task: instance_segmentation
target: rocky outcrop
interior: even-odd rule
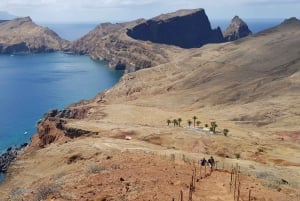
[[[52,51],[68,50],[69,42],[60,38],[57,34],[48,28],[42,27],[37,25],[32,21],[30,17],[23,18],[18,18],[13,20],[5,21],[0,24],[0,53],[4,54],[27,53],[54,52]]]
[[[1,155],[0,156],[0,173],[6,173],[8,168],[12,161],[13,162],[17,156],[19,151],[28,145],[26,142],[18,147],[14,148],[11,147],[6,150],[6,152]]]
[[[146,21],[128,30],[127,33],[132,38],[145,41],[150,41],[155,43],[159,43],[178,46],[184,48],[195,48],[200,47],[208,43],[219,43],[224,41],[221,30],[219,28],[212,30],[208,17],[205,13],[204,9],[196,9],[194,10],[180,10],[174,13],[164,14]]]
[[[173,60],[169,52],[181,51],[177,46],[186,48],[199,47],[205,44],[223,42],[222,31],[218,28],[212,31],[210,23],[203,9],[196,9],[194,10],[181,10],[173,13],[161,15],[147,21],[143,19],[139,19],[131,22],[111,24],[112,23],[104,23],[99,25],[93,30],[86,35],[72,43],[70,51],[79,54],[88,54],[94,59],[107,61],[110,67],[119,70],[124,70],[130,72],[167,63]],[[176,45],[174,46],[165,46],[168,45]]]
[[[223,34],[226,41],[234,41],[244,37],[248,36],[252,34],[251,30],[249,29],[247,24],[240,18],[237,16],[235,16],[232,20],[228,28],[225,30]]]
[[[82,108],[58,110],[51,110],[46,113],[41,121],[38,123],[37,134],[32,137],[31,142],[31,147],[43,148],[50,144],[54,142],[64,142],[71,138],[75,138],[89,133],[91,132],[83,130],[81,129],[66,127],[67,119],[79,119],[84,118],[89,108]]]
[[[88,54],[94,59],[106,61],[108,62],[109,67],[119,70],[125,70],[129,72],[135,71],[140,69],[147,68],[161,64],[169,61],[167,53],[163,49],[160,45],[137,41],[127,36],[126,31],[131,28],[144,21],[145,20],[140,19],[135,21],[124,23],[119,23],[113,24],[109,23],[105,23],[98,25],[95,29],[91,31],[86,35],[79,39],[73,42],[70,50],[75,53],[80,54]]]

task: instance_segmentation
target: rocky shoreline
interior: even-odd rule
[[[0,173],[6,173],[10,165],[16,158],[19,152],[20,151],[28,145],[28,143],[24,143],[19,146],[14,148],[13,147],[9,147],[4,153],[0,155]]]

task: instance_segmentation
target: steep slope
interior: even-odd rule
[[[142,43],[138,41],[134,40],[126,35],[126,30],[142,22],[144,20],[136,20],[136,21],[125,23],[119,23],[115,24],[107,23],[101,24],[94,29],[86,35],[76,41],[73,42],[71,50],[76,53],[83,54],[89,54],[92,58],[102,60],[108,61],[110,67],[120,70],[135,71],[144,68],[155,66],[162,63],[166,63],[169,61],[168,54],[166,49],[163,45],[148,43],[146,42]],[[168,49],[174,49],[173,47]]]
[[[211,29],[211,26],[207,16],[206,15],[204,9],[196,9],[194,10],[180,10],[173,13],[165,14],[159,16],[151,19],[139,24],[131,29],[127,30],[127,34],[133,38],[146,41],[150,41],[155,43],[159,43],[171,45],[175,45],[184,48],[191,48],[200,47],[208,43],[219,43],[224,41],[222,34],[219,28],[214,30]]]
[[[62,50],[66,48],[68,44],[68,42],[60,38],[56,33],[49,29],[37,25],[28,17],[23,18],[19,18],[1,23],[0,24],[0,53],[8,54],[21,53],[49,52]]]
[[[224,32],[223,34],[226,41],[234,41],[252,34],[252,33],[248,27],[248,26],[242,19],[237,16],[235,16],[232,20],[229,26]]]
[[[203,9],[197,9],[193,10],[182,10],[172,13],[161,15],[150,20],[146,21],[142,19],[126,23],[119,23],[115,24],[107,23],[101,24],[93,30],[83,37],[72,43],[71,51],[81,54],[89,54],[92,58],[102,60],[108,61],[110,67],[131,72],[141,69],[151,67],[170,62],[172,59],[173,52],[181,51],[179,47],[163,45],[166,44],[172,44],[181,47],[199,47],[208,43],[218,43],[224,41],[220,29],[212,30],[208,19]],[[146,36],[146,38],[140,38],[139,36]],[[154,37],[159,36],[158,39]],[[142,39],[143,41],[135,39]]]

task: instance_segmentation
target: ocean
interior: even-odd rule
[[[98,93],[113,86],[122,76],[123,72],[112,70],[107,67],[106,63],[91,60],[88,56],[71,55],[60,53],[48,53],[46,54],[12,55],[0,55],[0,129],[0,153],[4,151],[9,147],[17,146],[25,142],[28,142],[32,134],[36,133],[36,123],[42,118],[44,113],[51,109],[62,109],[72,103],[77,102],[83,99],[89,99],[93,97]],[[97,24],[40,24],[50,28],[56,32],[63,38],[72,41],[79,38],[94,28]],[[279,24],[282,20],[245,20],[248,24],[251,30],[255,33]],[[212,27],[220,26],[224,31],[231,20],[212,20]],[[0,174],[0,184],[6,175]]]

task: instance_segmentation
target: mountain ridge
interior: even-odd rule
[[[30,17],[25,17],[23,18],[18,18],[0,23],[0,53],[4,54],[27,53],[51,52],[56,51],[60,51],[67,48],[69,42],[60,38],[58,34],[48,28],[42,27],[35,24]]]

